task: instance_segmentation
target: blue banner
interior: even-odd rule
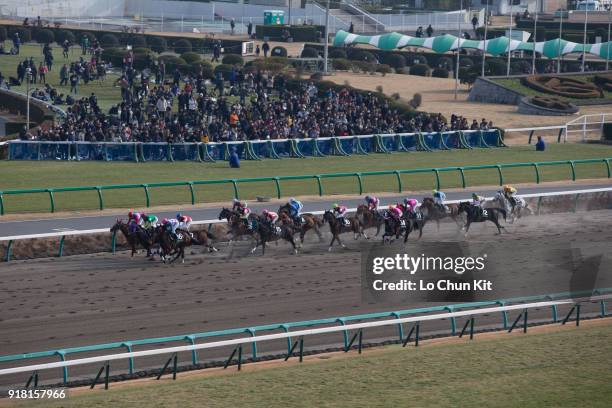
[[[180,144],[170,144],[170,149],[173,160],[178,161],[200,161],[199,151],[199,147],[197,143],[182,143]]]
[[[360,154],[361,152],[359,151],[358,144],[358,138],[354,137],[352,138],[339,138],[339,143],[341,147],[344,151],[345,152],[350,155],[355,154]]]
[[[436,150],[443,149],[445,148],[443,142],[442,143],[442,138],[440,133],[423,133],[423,139],[425,146],[429,148],[429,149]]]
[[[274,140],[270,142],[273,144],[274,150],[278,156],[282,158],[286,158],[291,157],[291,142],[290,140],[286,140],[274,141]]]
[[[136,148],[136,143],[106,143],[106,159],[109,161],[137,161]]]
[[[145,161],[164,161],[168,160],[168,143],[143,143],[141,145],[142,159]]]
[[[314,156],[313,144],[313,140],[311,139],[299,139],[298,141],[297,139],[297,144],[300,151],[304,156],[308,156],[309,157]]]
[[[458,149],[462,147],[460,137],[460,132],[453,131],[449,132],[443,132],[440,137],[444,140],[444,144],[450,149]]]
[[[469,147],[482,147],[480,131],[465,131],[464,134],[464,138]]]
[[[418,135],[416,134],[404,134],[400,136],[403,146],[409,151],[416,151],[418,147]]]
[[[398,139],[396,135],[381,135],[380,140],[382,141],[383,147],[387,150],[391,152],[400,151],[399,146]]]
[[[500,147],[500,141],[498,135],[498,130],[496,129],[492,129],[494,130],[483,131],[483,139],[486,144],[491,147]]]
[[[38,160],[38,155],[39,147],[37,142],[11,142],[9,145],[9,160]]]
[[[332,150],[333,144],[331,140],[327,138],[323,139],[315,139],[319,150],[322,154],[326,156],[328,155],[332,155]]]
[[[207,149],[209,154],[215,161],[219,161],[226,160],[226,151],[227,145],[224,143],[208,143],[206,146]]]
[[[374,152],[374,148],[373,137],[363,138],[365,137],[359,137],[359,142],[361,146],[366,153],[372,153]]]
[[[77,160],[106,160],[106,148],[104,143],[77,142],[75,144],[75,154]]]

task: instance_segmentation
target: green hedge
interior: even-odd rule
[[[288,30],[291,38],[296,42],[318,42],[320,38],[324,36],[324,26],[312,25],[297,26],[279,25],[256,25],[256,38],[260,39],[264,39],[264,37],[268,37],[272,40],[278,40],[282,38],[282,34],[284,30]]]

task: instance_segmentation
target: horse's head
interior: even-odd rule
[[[115,232],[119,230],[121,230],[121,228],[125,226],[124,222],[120,219],[117,219],[114,225],[111,227],[110,232]]]
[[[433,207],[434,203],[434,202],[433,198],[429,197],[424,197],[421,205],[422,207],[429,208]]]
[[[231,210],[227,208],[223,207],[218,217],[219,220],[225,219],[229,222],[230,219],[233,214]]]
[[[334,215],[333,214],[330,210],[326,210],[324,213],[323,217],[324,223],[325,221],[329,222],[333,220],[334,219]]]
[[[458,208],[458,214],[460,214],[463,212],[468,212],[469,209],[471,205],[469,202],[460,202]]]
[[[284,213],[289,214],[290,212],[290,207],[288,203],[285,204],[279,207],[278,213],[279,215]]]

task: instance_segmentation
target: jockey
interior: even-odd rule
[[[506,197],[513,207],[516,205],[516,199],[514,195],[516,194],[517,190],[513,186],[509,185],[504,185],[503,188],[503,192],[505,197]]]
[[[138,226],[142,226],[143,222],[142,214],[141,213],[130,210],[128,214],[128,224],[130,227],[130,232],[135,232]]]
[[[242,201],[236,206],[236,210],[240,216],[241,221],[246,225],[248,231],[252,231],[252,226],[250,222],[249,221],[249,217],[251,213],[251,210],[249,209],[246,201]]]
[[[365,196],[365,201],[368,207],[368,210],[373,212],[377,211],[380,201],[377,197],[373,196]]]
[[[345,224],[345,218],[344,218],[347,211],[347,210],[346,206],[343,206],[336,203],[336,204],[333,205],[333,210],[332,210],[336,218],[336,219],[340,220],[342,224]]]
[[[446,208],[444,202],[446,198],[446,194],[443,192],[436,189],[434,189],[432,193],[433,193],[434,205],[435,205],[444,210],[446,210]]]
[[[299,215],[303,208],[303,204],[299,201],[292,197],[293,198],[290,198],[287,204],[288,204],[290,213],[289,212],[290,217],[294,220],[294,222],[298,227],[300,224],[300,219]]]
[[[480,207],[484,204],[485,200],[484,197],[479,196],[477,193],[473,193],[472,196],[472,205],[477,206],[475,207]]]
[[[232,208],[232,210],[241,213],[241,212],[245,207],[246,209],[248,205],[246,201],[242,201],[238,199],[234,198],[232,202],[233,203]]]
[[[404,204],[406,211],[412,214],[416,212],[417,208],[420,204],[417,199],[410,199],[406,198],[405,200],[404,198]]]
[[[388,213],[391,217],[392,218],[397,221],[401,219],[403,212],[400,206],[391,204],[388,208]]]
[[[179,221],[176,219],[170,218],[172,219],[163,219],[162,221],[162,225],[165,229],[166,231],[170,233],[172,238],[177,239],[176,230],[179,226]]]
[[[154,228],[158,225],[159,221],[157,216],[153,215],[147,215],[143,214],[142,217],[144,229],[148,229]]]
[[[179,228],[180,228],[184,230],[189,231],[190,226],[192,222],[193,221],[191,217],[186,215],[182,215],[181,213],[176,214],[176,218],[179,223]]]
[[[274,226],[279,217],[279,215],[275,212],[264,209],[262,213],[265,219],[270,225],[270,226]]]

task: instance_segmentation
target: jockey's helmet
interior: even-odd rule
[[[297,200],[293,197],[291,197],[290,199],[289,197],[289,202],[291,203],[295,203],[296,201]]]
[[[180,220],[182,218],[182,214],[181,213],[177,213],[176,216],[177,220]]]
[[[268,215],[269,213],[270,212],[266,209],[264,209],[262,213],[264,214],[262,215]]]
[[[391,203],[388,207],[389,210],[391,210],[395,209],[395,206],[392,204]]]
[[[335,203],[333,205],[333,209],[338,209],[339,208],[339,204]]]
[[[131,218],[133,217],[133,210],[130,210],[128,213],[128,217]]]
[[[166,218],[165,217],[162,221],[162,224],[167,224],[168,223],[168,219]]]
[[[480,198],[477,193],[472,193],[472,198],[474,199],[478,199]]]
[[[365,200],[368,201],[372,200],[371,199],[371,198],[368,194],[366,197],[365,195]]]
[[[410,200],[407,198],[405,198],[403,202],[403,203],[407,205],[408,204]]]

